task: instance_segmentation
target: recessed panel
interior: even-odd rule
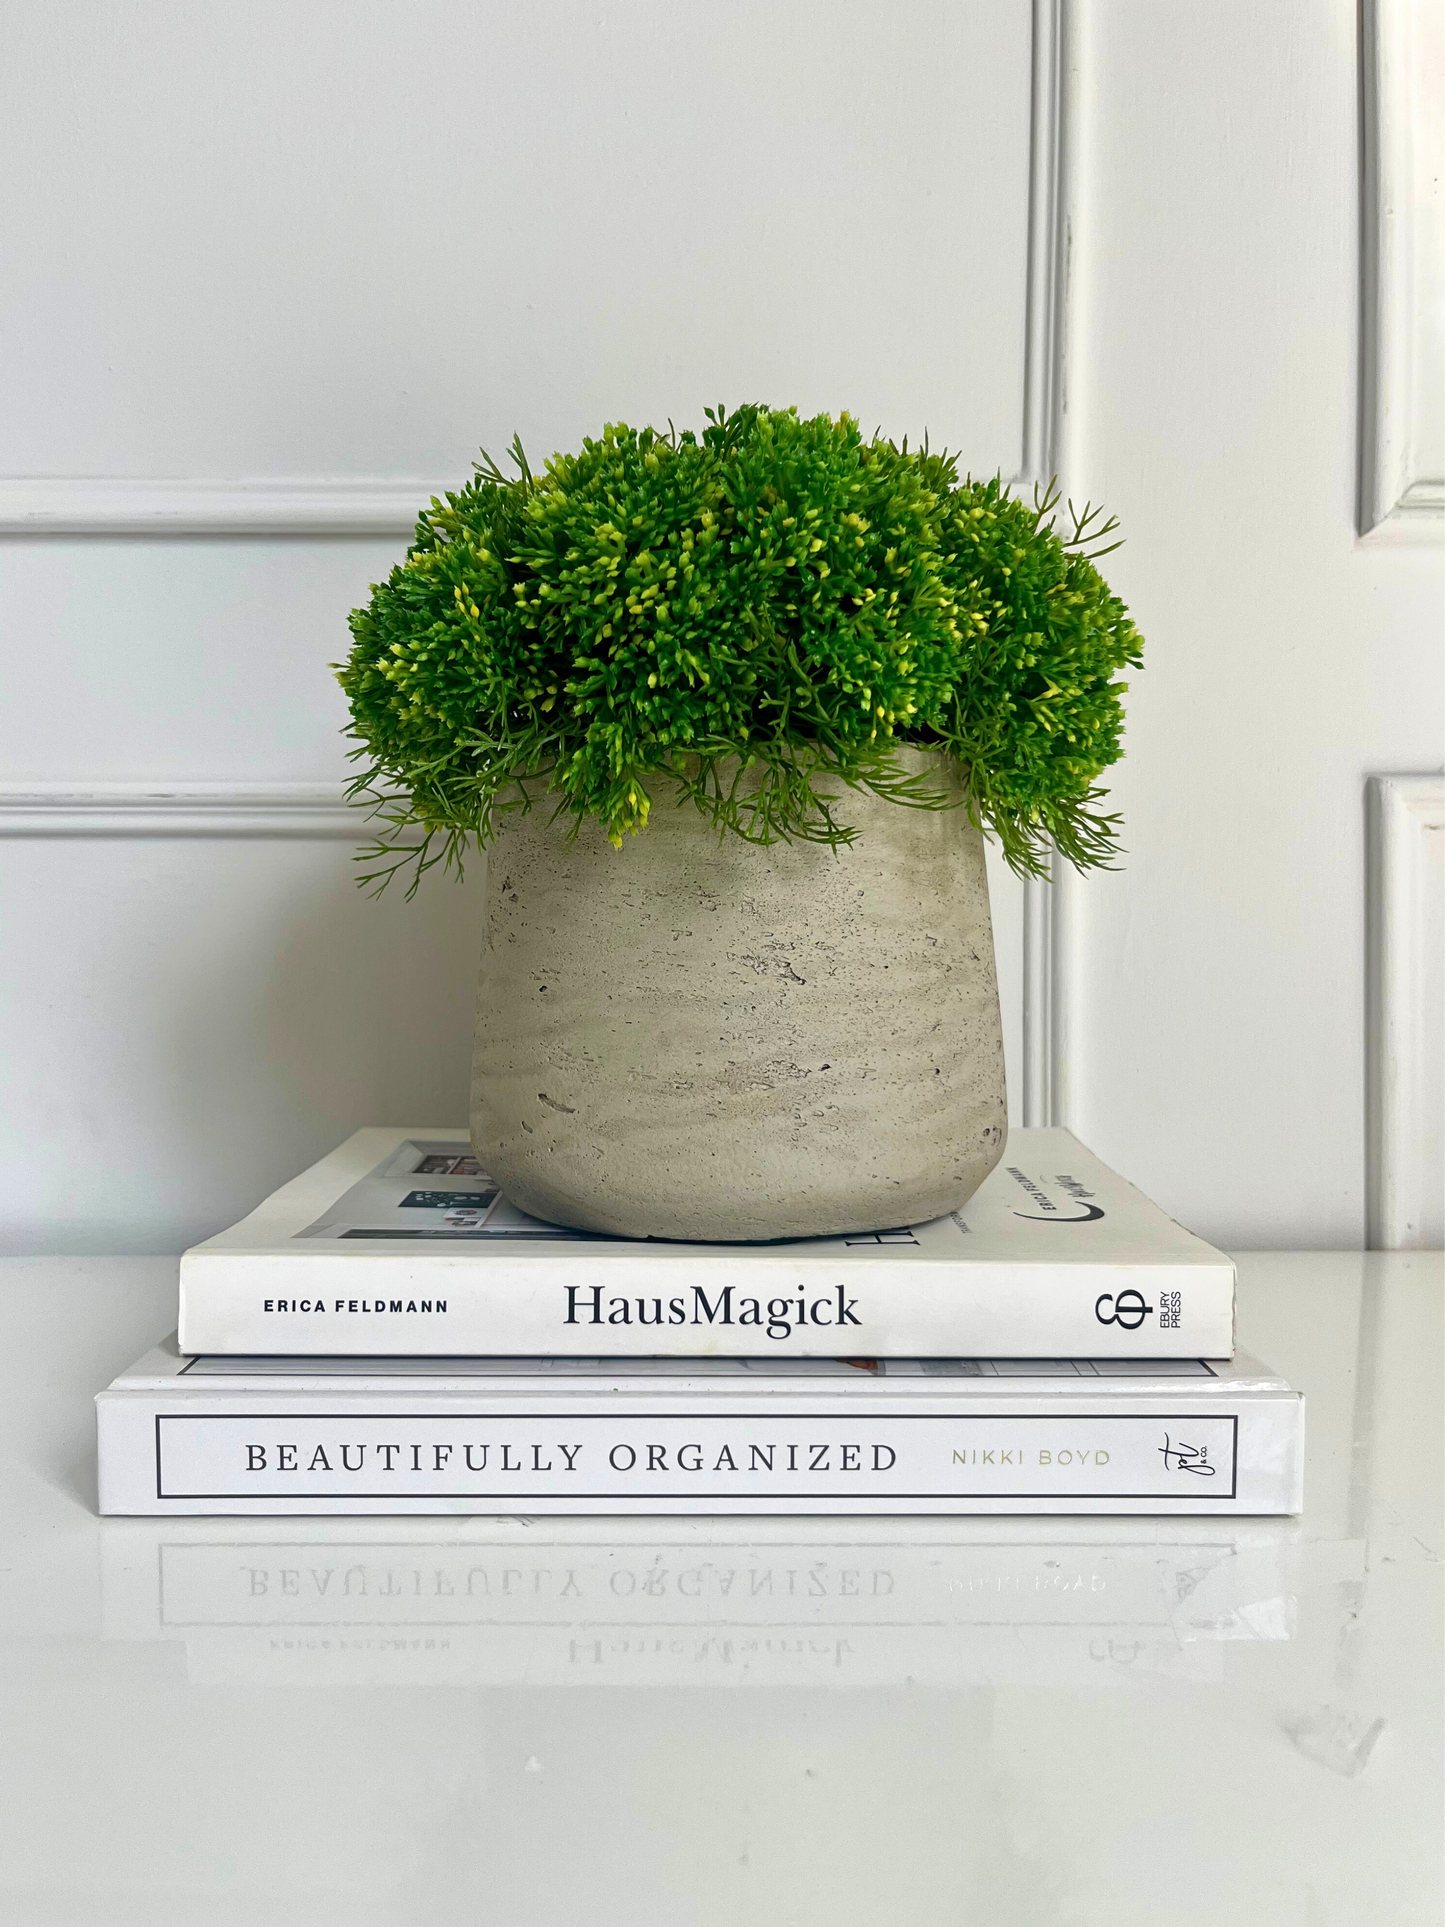
[[[1018,470],[1023,398],[1030,88],[1028,0],[799,0],[680,6],[675,0],[482,0],[464,5],[247,0],[223,7],[151,0],[123,9],[49,0],[10,11],[0,89],[0,163],[11,188],[0,216],[1,410],[11,477],[461,477],[481,443],[500,450],[516,429],[540,456],[616,419],[700,425],[705,404],[751,400],[834,411],[961,448],[974,471]]]

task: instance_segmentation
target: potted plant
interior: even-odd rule
[[[1001,1155],[1006,1133],[1003,1059],[982,836],[990,831],[1017,872],[1043,874],[1051,845],[1081,869],[1108,861],[1117,820],[1099,811],[1098,775],[1120,755],[1122,667],[1139,661],[1140,636],[1094,566],[1113,527],[1088,510],[1060,535],[1053,490],[1025,506],[997,481],[960,480],[951,456],[861,435],[854,420],[748,407],[710,412],[702,434],[613,426],[535,474],[514,442],[514,477],[484,458],[471,482],[422,514],[408,555],[352,617],[353,651],[339,671],[363,768],[352,787],[381,823],[366,881],[461,864],[470,845],[490,851],[471,1120],[477,1154],[520,1206],[552,1221],[630,1236],[749,1240],[874,1230],[944,1214],[964,1203]]]

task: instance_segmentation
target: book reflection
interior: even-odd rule
[[[595,1521],[474,1521],[444,1532],[414,1521],[211,1521],[108,1528],[103,1537],[103,1625],[106,1639],[183,1644],[189,1677],[196,1682],[681,1686],[1080,1684],[1117,1672],[1221,1679],[1231,1645],[1294,1638],[1296,1530],[1283,1522],[981,1521],[931,1535],[875,1520],[853,1535],[830,1522],[781,1522],[764,1535],[755,1522]]]

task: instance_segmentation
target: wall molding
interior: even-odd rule
[[[0,479],[0,535],[15,537],[78,536],[150,537],[221,536],[260,537],[411,537],[420,510],[461,480],[455,477],[448,482],[381,478],[259,478],[250,480],[83,478]]]
[[[346,805],[341,785],[158,783],[0,785],[0,837],[97,838],[259,838],[326,839],[360,843],[368,837],[366,810]]]
[[[1074,0],[1034,0],[1033,85],[1029,256],[1029,284],[1023,485],[1042,484],[1057,478],[1067,493],[1069,482],[1069,387],[1076,202],[1080,168],[1079,35]],[[1048,878],[1027,878],[1024,887],[1023,949],[1023,1085],[1021,1111],[1025,1126],[1067,1124],[1071,1107],[1069,1051],[1072,987],[1077,977],[1073,954],[1077,930],[1073,893],[1078,881],[1055,853]]]
[[[1437,222],[1421,218],[1421,202],[1439,198],[1439,125],[1426,125],[1415,83],[1421,72],[1435,69],[1429,48],[1422,46],[1416,0],[1365,0],[1361,16],[1361,389],[1358,529],[1362,540],[1374,545],[1436,545],[1445,539],[1445,477],[1436,472],[1440,454],[1428,455],[1423,415],[1429,405],[1420,376],[1420,361],[1445,349],[1440,341],[1421,341],[1425,250],[1438,247]]]
[[[1441,1064],[1434,1060],[1428,1037],[1431,1011],[1438,1014],[1441,1001],[1440,868],[1445,839],[1445,777],[1438,775],[1372,776],[1367,791],[1367,1244],[1370,1249],[1429,1248],[1441,1243],[1439,1132]]]
[[[1024,1126],[1050,1125],[1054,1120],[1053,1100],[1052,999],[1053,966],[1052,941],[1053,878],[1028,877],[1023,885],[1022,1052],[1022,1087],[1020,1113]]]
[[[1064,389],[1062,368],[1069,250],[1066,185],[1062,178],[1065,150],[1065,0],[1032,0],[1031,89],[1024,406],[1020,471],[1014,485],[1021,487],[1046,484],[1056,472]]]

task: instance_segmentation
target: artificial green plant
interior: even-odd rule
[[[848,842],[847,791],[864,786],[908,806],[943,807],[944,794],[897,763],[900,744],[935,745],[956,760],[970,816],[994,834],[1017,872],[1043,873],[1051,843],[1080,869],[1109,861],[1118,819],[1099,810],[1096,779],[1121,753],[1123,667],[1140,662],[1141,637],[1095,566],[1115,525],[1088,508],[1056,532],[1057,491],[1019,502],[999,481],[960,480],[953,457],[861,435],[855,421],[754,407],[710,411],[702,434],[613,426],[535,474],[517,442],[512,476],[484,457],[471,481],[421,514],[412,548],[352,619],[353,649],[339,670],[362,768],[351,789],[381,823],[367,880],[444,862],[459,868],[469,843],[487,844],[503,811],[540,805],[602,824],[614,843],[643,829],[659,796],[697,806],[725,835]]]

